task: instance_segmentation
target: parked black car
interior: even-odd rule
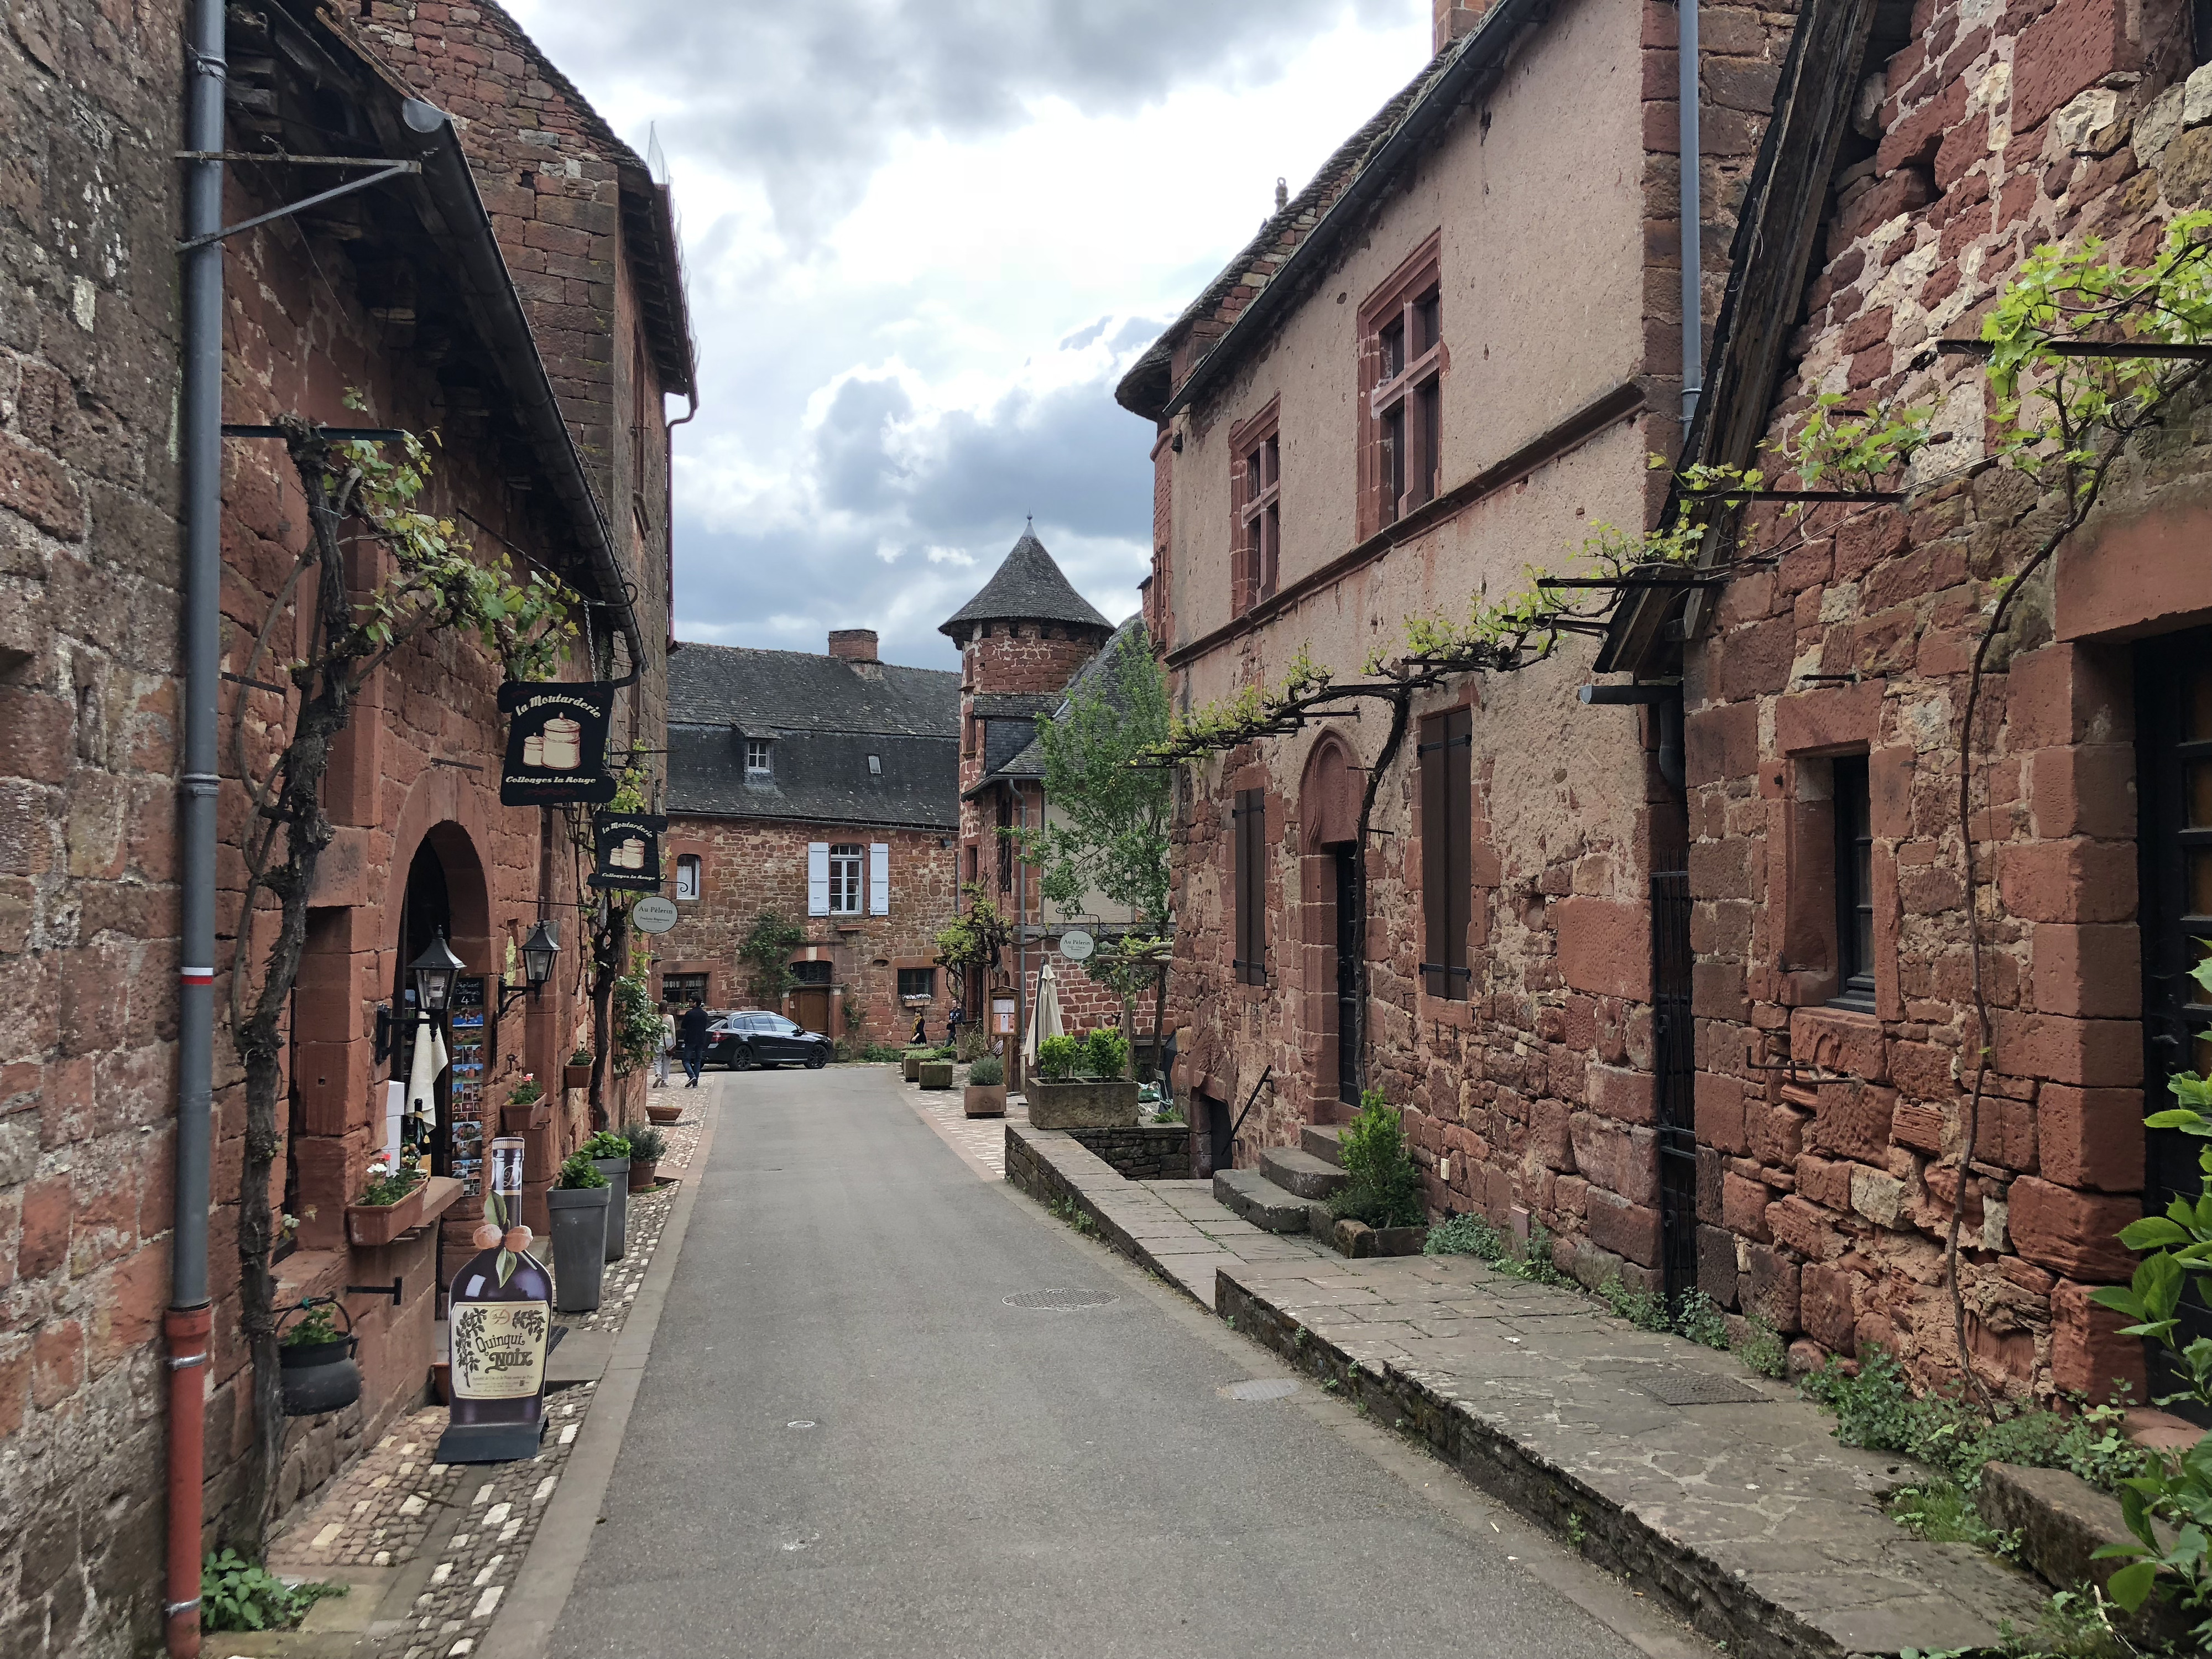
[[[834,1046],[828,1036],[806,1030],[783,1016],[763,1011],[744,1011],[726,1015],[710,1028],[707,1061],[739,1071],[786,1063],[803,1064],[810,1069],[819,1069],[834,1057]]]

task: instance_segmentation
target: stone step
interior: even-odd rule
[[[1309,1125],[1303,1127],[1301,1139],[1303,1151],[1325,1163],[1340,1169],[1340,1127],[1333,1125]]]
[[[1276,1185],[1256,1169],[1218,1170],[1213,1179],[1213,1199],[1238,1216],[1268,1232],[1294,1233],[1309,1231],[1310,1203]]]
[[[1261,1170],[1272,1182],[1304,1200],[1323,1200],[1346,1185],[1349,1177],[1334,1164],[1304,1150],[1284,1147],[1269,1147],[1261,1152]]]

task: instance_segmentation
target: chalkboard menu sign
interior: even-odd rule
[[[448,1047],[450,1057],[448,1175],[463,1182],[465,1194],[477,1198],[483,1193],[483,1162],[485,1132],[483,1103],[486,1076],[491,1058],[489,1038],[492,1028],[487,1016],[485,976],[470,975],[456,978],[450,1001]]]

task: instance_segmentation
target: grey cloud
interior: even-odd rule
[[[1017,389],[985,410],[917,418],[905,390],[895,382],[852,379],[838,388],[805,454],[816,512],[805,524],[756,532],[700,526],[679,512],[678,632],[732,642],[819,651],[831,627],[875,627],[891,659],[950,667],[954,653],[933,629],[984,581],[1034,513],[1038,532],[1086,596],[1116,619],[1132,611],[1146,564],[1152,501],[1148,430],[1111,402],[1110,386],[1127,361],[1120,358],[1092,377],[1043,393]],[[1159,324],[1107,319],[1116,333],[1151,338]],[[968,553],[974,562],[929,559],[931,548]],[[778,619],[801,619],[799,632],[779,631]]]
[[[1058,95],[1086,113],[1143,107],[1187,82],[1253,86],[1270,81],[1317,30],[1349,14],[1370,22],[1395,17],[1413,0],[1278,0],[1260,14],[1245,0],[630,0],[630,3],[569,7],[539,19],[538,32],[558,60],[588,66],[584,78],[648,71],[665,106],[661,137],[671,152],[711,155],[717,167],[760,177],[785,233],[808,242],[842,216],[863,193],[869,173],[902,133],[940,133],[969,139],[1018,125],[1028,99]]]

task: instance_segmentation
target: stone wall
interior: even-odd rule
[[[0,1650],[14,1656],[123,1654],[158,1622],[164,1518],[160,1315],[168,1300],[177,952],[173,795],[179,559],[173,426],[178,377],[173,150],[180,146],[182,7],[157,3],[118,13],[82,3],[12,8],[0,38],[0,90],[11,157],[0,192],[0,963],[12,990],[0,1018]]]
[[[1190,1179],[1190,1131],[1186,1125],[1069,1130],[1067,1134],[1131,1181],[1180,1181]]]
[[[737,949],[761,913],[772,910],[806,932],[791,959],[829,962],[835,991],[830,1036],[886,1043],[901,1043],[910,1033],[917,1006],[902,1004],[896,994],[899,968],[932,969],[933,998],[921,1007],[933,1039],[941,1038],[952,1004],[943,971],[934,969],[935,936],[953,915],[955,854],[949,833],[854,825],[685,816],[672,817],[664,854],[672,872],[675,858],[689,854],[702,859],[701,898],[682,902],[678,926],[653,940],[657,990],[665,974],[704,972],[709,975],[708,1006],[721,1009],[755,1006]],[[815,842],[889,845],[890,894],[889,915],[862,914],[853,916],[808,916],[807,847]],[[781,1012],[795,1012],[788,998]]]
[[[2201,205],[2212,173],[2212,128],[2186,125],[2186,11],[2170,3],[2130,9],[2066,0],[2000,14],[1944,3],[1918,9],[1914,38],[1887,62],[1873,153],[1844,171],[1768,435],[1792,433],[1816,392],[1934,402],[1952,436],[1915,468],[1919,491],[1902,507],[1822,508],[1799,529],[1766,522],[1763,538],[1796,550],[1731,584],[1686,664],[1698,986],[1703,1284],[1716,1297],[1805,1335],[1808,1358],[1882,1343],[1929,1377],[1954,1377],[1960,1365],[1942,1256],[1955,1206],[1963,1206],[1967,1358],[1986,1376],[2045,1391],[2142,1384],[2142,1352],[2087,1295],[2131,1266],[2111,1236],[2142,1212],[2143,1104],[2130,638],[2180,627],[2212,610],[2202,545],[2208,453],[2203,415],[2187,408],[2115,471],[2102,509],[2020,605],[2020,620],[1992,654],[1973,742],[1985,764],[1974,818],[1995,1051],[1963,1194],[1959,1175],[1978,1041],[1956,801],[1963,708],[1979,624],[1996,588],[2057,521],[2055,501],[2015,470],[1985,465],[1982,372],[1972,360],[1934,354],[1936,338],[1969,336],[2033,246],[2094,233],[2131,262],[2147,258],[2172,213]],[[1859,749],[1870,757],[1877,1006],[1867,1014],[1826,1008],[1834,978],[1818,902],[1829,756]]]

